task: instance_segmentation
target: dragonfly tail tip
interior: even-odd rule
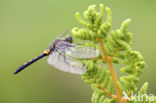
[[[17,74],[19,72],[17,71],[16,71],[12,74]]]

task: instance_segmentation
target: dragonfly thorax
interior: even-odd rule
[[[50,52],[54,51],[55,47],[55,42],[52,42],[49,47]]]

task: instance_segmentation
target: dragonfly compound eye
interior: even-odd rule
[[[66,42],[72,43],[73,42],[73,38],[71,36],[67,36],[65,39]]]

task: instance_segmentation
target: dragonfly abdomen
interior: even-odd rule
[[[16,74],[21,71],[28,66],[40,59],[48,55],[49,54],[51,53],[47,50],[39,56],[27,62],[18,68],[14,73],[15,74]]]

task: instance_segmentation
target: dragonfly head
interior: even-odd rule
[[[67,36],[65,39],[66,42],[72,43],[73,41],[73,40],[72,36]]]

